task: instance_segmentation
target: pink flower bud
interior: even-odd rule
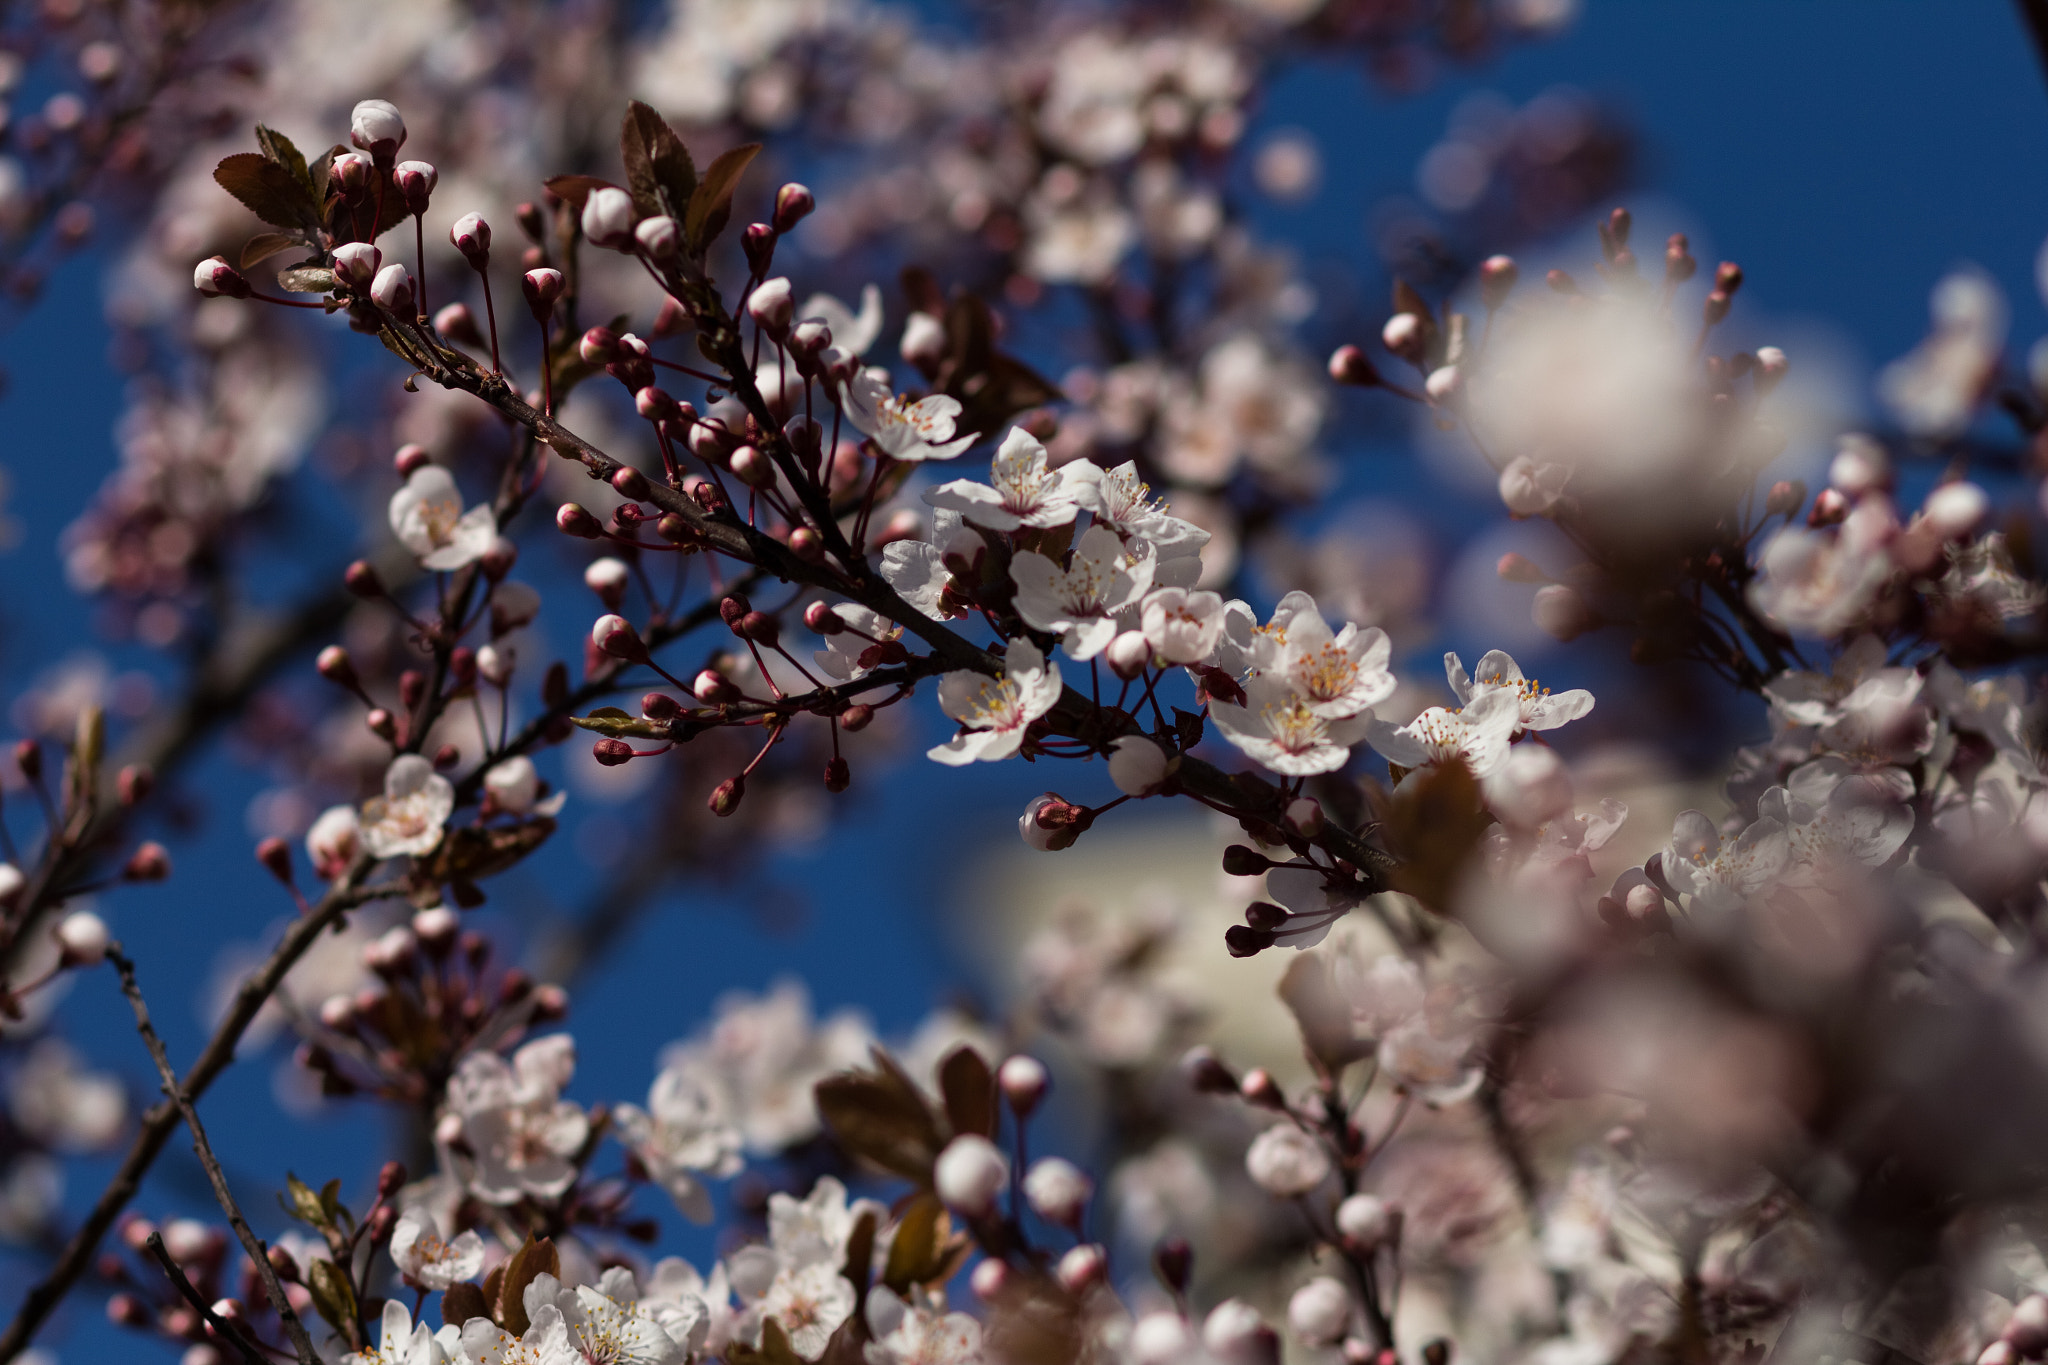
[[[316,659],[316,669],[324,677],[340,686],[353,690],[360,684],[351,659],[345,648],[339,645],[330,645],[322,650]]]
[[[371,284],[370,296],[377,305],[399,316],[412,316],[414,295],[413,283],[409,273],[403,265],[394,262],[380,270]]]
[[[874,713],[873,707],[865,703],[856,703],[842,712],[839,718],[840,728],[850,733],[858,732],[871,723]]]
[[[619,342],[618,334],[607,326],[593,326],[584,333],[578,344],[578,354],[585,363],[595,366],[609,365],[618,356]]]
[[[832,636],[843,632],[846,628],[845,622],[831,605],[823,601],[814,601],[806,607],[803,618],[807,628],[822,636]]]
[[[646,662],[649,656],[645,645],[632,625],[622,617],[615,614],[606,614],[594,624],[591,635],[593,641],[602,652],[613,657],[636,663]]]
[[[801,372],[811,375],[816,373],[816,358],[832,343],[832,334],[828,324],[821,319],[813,318],[801,321],[792,328],[786,343]]]
[[[822,538],[807,527],[798,527],[790,532],[787,543],[791,551],[798,559],[810,564],[823,564],[826,552]]]
[[[382,99],[368,99],[357,103],[351,114],[350,133],[352,145],[388,161],[408,137],[404,121],[394,105]]]
[[[259,842],[255,850],[257,860],[282,884],[288,888],[293,885],[294,877],[290,846],[284,839],[272,836]]]
[[[743,694],[726,676],[715,669],[705,668],[699,672],[692,682],[692,692],[698,700],[710,706],[740,700]]]
[[[1153,652],[1142,631],[1130,630],[1117,635],[1105,649],[1104,658],[1118,678],[1128,681],[1141,676],[1152,661]]]
[[[1056,1277],[1063,1288],[1075,1295],[1081,1295],[1103,1283],[1107,1274],[1107,1255],[1099,1245],[1083,1244],[1068,1251],[1056,1265]]]
[[[602,187],[591,191],[585,201],[581,221],[585,237],[595,245],[606,247],[623,247],[631,241],[634,225],[634,211],[631,197],[626,191],[611,187]]]
[[[332,262],[335,276],[354,293],[363,293],[368,291],[382,264],[382,253],[374,244],[355,242],[337,247],[333,253]]]
[[[837,794],[844,792],[850,785],[850,767],[843,756],[836,756],[827,762],[823,775],[823,784],[830,793]]]
[[[536,321],[545,324],[551,317],[554,305],[565,287],[564,277],[559,270],[544,267],[528,270],[522,277],[522,290]]]
[[[2001,1333],[2001,1339],[2010,1344],[2022,1357],[2033,1358],[2048,1353],[2048,1299],[2037,1293],[2021,1298]]]
[[[1944,539],[1961,539],[1972,533],[1989,512],[1989,499],[1981,487],[1967,481],[1954,481],[1940,486],[1929,495],[1923,511],[1928,523]]]
[[[450,229],[450,243],[462,254],[472,267],[480,271],[487,267],[491,240],[491,228],[480,214],[472,212],[457,219]]]
[[[792,320],[793,308],[792,285],[786,277],[777,277],[763,282],[750,295],[747,301],[747,312],[768,335],[779,339],[786,335]]]
[[[584,572],[584,582],[609,607],[616,610],[623,601],[630,581],[630,570],[622,560],[608,556],[591,562]]]
[[[510,681],[516,666],[516,657],[511,649],[494,643],[482,646],[477,650],[476,661],[479,675],[491,685],[502,688]]]
[[[1374,1249],[1386,1240],[1394,1225],[1395,1210],[1380,1198],[1369,1194],[1355,1194],[1345,1198],[1336,1211],[1336,1224],[1341,1234],[1363,1250]]]
[[[765,276],[771,266],[778,237],[769,223],[751,223],[741,233],[741,245],[751,273],[756,277]]]
[[[751,445],[742,445],[732,453],[729,463],[731,470],[742,482],[755,489],[766,489],[772,487],[776,480],[776,470],[770,458],[762,451]]]
[[[674,219],[666,215],[658,215],[642,220],[634,230],[634,236],[641,249],[651,258],[658,261],[665,261],[673,258],[679,253],[681,245],[680,229]]]
[[[1889,457],[1881,446],[1868,438],[1851,436],[1844,439],[1842,447],[1831,462],[1829,469],[1829,484],[1852,501],[1889,486],[1892,471]]]
[[[1010,1275],[1008,1266],[1002,1261],[990,1258],[978,1263],[970,1277],[970,1288],[977,1298],[986,1304],[997,1298],[1007,1286]]]
[[[933,1172],[934,1190],[949,1209],[971,1218],[985,1217],[993,1211],[996,1197],[1009,1181],[1009,1162],[1001,1151],[985,1137],[971,1133],[955,1137],[938,1156]]]
[[[635,395],[635,407],[640,416],[652,422],[672,419],[678,411],[678,404],[672,396],[656,385],[648,385],[638,390]]]
[[[375,169],[372,159],[360,152],[345,152],[335,156],[331,164],[330,177],[340,186],[345,197],[353,201],[362,199],[372,186]]]
[[[153,882],[165,880],[171,873],[171,861],[167,850],[159,843],[149,841],[139,846],[124,865],[122,876],[126,880],[138,882]]]
[[[772,218],[772,226],[777,233],[787,233],[815,209],[815,200],[810,189],[799,183],[792,182],[783,185],[777,193]]]
[[[722,783],[715,789],[707,804],[714,815],[723,818],[735,813],[745,795],[745,782],[743,776],[736,776]]]
[[[1539,629],[1561,641],[1569,641],[1593,628],[1596,623],[1592,610],[1580,593],[1570,586],[1552,583],[1538,589],[1532,607],[1532,619]]]
[[[436,312],[432,321],[437,334],[458,345],[473,348],[482,348],[485,344],[485,339],[478,327],[474,315],[466,304],[458,301],[446,305]]]
[[[1427,339],[1425,324],[1421,318],[1411,313],[1397,313],[1383,327],[1382,342],[1390,352],[1413,365],[1420,367],[1426,357]]]
[[[1517,552],[1510,551],[1502,555],[1496,566],[1497,576],[1504,581],[1541,585],[1552,580],[1531,560]]]
[[[1047,1157],[1034,1163],[1024,1177],[1023,1188],[1026,1199],[1033,1211],[1048,1222],[1059,1226],[1078,1229],[1094,1185],[1085,1173],[1071,1163],[1057,1157]]]
[[[54,931],[64,966],[85,967],[95,966],[105,959],[110,941],[110,934],[104,921],[90,911],[75,911],[65,916]]]
[[[1482,305],[1489,311],[1500,308],[1519,280],[1519,267],[1510,256],[1496,255],[1487,259],[1481,266],[1479,272]]]
[[[416,215],[424,213],[429,206],[431,194],[438,181],[438,172],[434,166],[424,161],[410,160],[398,163],[394,170],[394,182],[404,197],[409,210]]]
[[[1378,386],[1383,382],[1376,368],[1361,348],[1355,345],[1343,345],[1331,354],[1328,364],[1328,373],[1333,381],[1356,387],[1369,388]]]
[[[1328,1276],[1317,1276],[1297,1290],[1288,1303],[1288,1323],[1293,1332],[1304,1344],[1313,1347],[1326,1347],[1342,1339],[1349,1329],[1354,1306],[1350,1292],[1337,1280]]]
[[[555,519],[559,530],[566,534],[579,538],[592,539],[603,535],[603,527],[592,514],[578,504],[565,502],[558,508]]]
[[[1055,793],[1047,792],[1031,800],[1019,819],[1019,835],[1029,846],[1040,851],[1061,851],[1071,846],[1093,821],[1087,810],[1066,801]]]
[[[1024,1054],[1016,1054],[1006,1059],[997,1070],[998,1085],[1015,1113],[1022,1119],[1034,1112],[1049,1087],[1049,1075],[1044,1065],[1035,1058]]]
[[[253,291],[247,280],[221,257],[215,256],[201,262],[195,267],[194,286],[204,297],[227,297],[241,299],[248,298]]]
[[[1458,400],[1462,392],[1462,374],[1457,366],[1443,366],[1431,371],[1425,383],[1425,392],[1431,401],[1440,406],[1450,406]]]

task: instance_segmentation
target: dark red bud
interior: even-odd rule
[[[288,888],[293,885],[294,875],[290,846],[283,838],[271,837],[260,841],[255,850],[257,859],[275,877]]]
[[[345,570],[344,581],[348,591],[361,598],[372,599],[385,597],[386,590],[379,574],[367,561],[357,560]]]
[[[708,801],[708,805],[713,814],[722,817],[729,816],[737,810],[745,792],[745,781],[743,776],[736,776],[719,784]]]
[[[597,762],[604,766],[618,766],[631,760],[634,754],[630,744],[624,740],[616,738],[602,738],[594,742],[593,754]]]
[[[844,757],[833,757],[825,766],[823,777],[825,787],[830,792],[835,794],[843,792],[850,786],[850,769]]]

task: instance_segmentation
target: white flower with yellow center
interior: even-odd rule
[[[1479,658],[1474,675],[1468,676],[1456,652],[1446,652],[1445,665],[1448,681],[1462,708],[1469,707],[1476,697],[1492,690],[1505,690],[1516,696],[1519,710],[1518,729],[1550,731],[1585,715],[1595,706],[1591,692],[1579,688],[1555,694],[1536,679],[1526,677],[1513,658],[1503,651],[1493,650]]]
[[[1693,909],[1733,909],[1765,886],[1786,867],[1791,851],[1787,829],[1778,819],[1760,818],[1732,840],[1725,840],[1710,820],[1699,810],[1686,810],[1676,817],[1672,838],[1661,854],[1661,871],[1673,890],[1691,897]]]
[[[1011,642],[1002,679],[971,671],[946,673],[939,684],[939,703],[944,713],[967,728],[963,734],[927,752],[931,760],[958,767],[976,761],[999,761],[1019,752],[1028,726],[1051,710],[1061,696],[1062,684],[1058,664],[1048,662],[1036,645],[1026,638]]]
[[[483,1269],[484,1249],[480,1235],[471,1229],[449,1240],[432,1214],[416,1207],[400,1216],[393,1233],[389,1251],[401,1275],[411,1283],[430,1292],[444,1291],[453,1284],[475,1279]]]
[[[1116,613],[1142,596],[1151,586],[1154,562],[1150,546],[1140,542],[1138,555],[1131,556],[1115,532],[1099,524],[1088,527],[1076,544],[1069,566],[1063,569],[1055,560],[1028,550],[1015,554],[1009,570],[1017,588],[1014,604],[1019,615],[1033,628],[1063,633],[1062,646],[1071,657],[1084,661],[1100,653],[1117,633]]]
[[[989,485],[962,479],[927,490],[923,499],[932,506],[958,512],[969,522],[998,531],[1059,526],[1074,522],[1080,509],[1068,476],[1070,466],[1057,470],[1051,468],[1043,445],[1021,428],[1011,428],[992,460]]]
[[[1505,762],[1520,714],[1519,693],[1501,687],[1480,693],[1460,711],[1439,707],[1429,708],[1403,727],[1368,717],[1368,742],[1391,763],[1411,769],[1462,760],[1477,779],[1489,777]]]
[[[955,436],[955,423],[962,409],[958,400],[940,393],[914,401],[891,391],[885,370],[871,369],[856,374],[845,387],[845,413],[852,425],[870,438],[887,455],[903,463],[953,459],[973,443],[975,435]]]
[[[1286,623],[1262,630],[1253,637],[1253,660],[1259,672],[1283,676],[1305,699],[1310,710],[1321,717],[1337,719],[1360,715],[1392,695],[1397,683],[1388,666],[1392,645],[1384,630],[1347,623],[1341,632],[1333,633],[1320,614],[1312,609],[1291,615]]]
[[[488,551],[498,535],[494,512],[488,504],[479,504],[465,512],[453,477],[442,467],[430,464],[419,467],[393,496],[387,509],[390,525],[397,538],[430,570],[456,570],[478,559]]]
[[[414,1324],[407,1306],[395,1299],[385,1301],[380,1324],[380,1344],[375,1350],[348,1353],[342,1357],[342,1365],[446,1365],[456,1357],[459,1347],[457,1335],[452,1328],[445,1328],[439,1336],[424,1322]]]
[[[1365,736],[1365,717],[1332,718],[1318,713],[1310,699],[1277,676],[1259,675],[1246,684],[1247,702],[1244,707],[1221,701],[1211,702],[1211,716],[1226,739],[1270,771],[1295,776],[1330,772],[1342,767],[1349,757],[1350,747]]]
[[[394,759],[386,772],[383,796],[368,801],[361,811],[359,837],[362,847],[373,857],[380,859],[431,853],[441,842],[444,824],[454,808],[453,784],[433,770],[431,762],[418,754],[405,754]]]

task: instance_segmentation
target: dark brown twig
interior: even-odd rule
[[[268,1256],[268,1249],[248,1226],[207,1138],[193,1102],[180,1085],[160,1036],[156,1033],[136,978],[133,962],[116,945],[109,948],[107,956],[115,968],[135,1015],[137,1029],[157,1068],[164,1093],[178,1109],[193,1140],[194,1149],[212,1187],[216,1199],[253,1264],[268,1297],[296,1351],[302,1365],[322,1365],[310,1337],[285,1293]]]
[[[177,1261],[170,1256],[160,1232],[150,1232],[144,1245],[179,1292],[220,1340],[233,1343],[249,1365],[272,1365],[253,1345],[244,1334],[221,1318],[192,1284]]]

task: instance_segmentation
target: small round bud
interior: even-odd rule
[[[355,242],[336,247],[332,256],[332,267],[336,278],[352,292],[358,294],[367,293],[382,266],[382,253],[374,244]]]
[[[287,887],[293,885],[294,877],[290,846],[284,839],[273,836],[260,841],[255,850],[256,859],[281,883]]]
[[[1240,1085],[1240,1093],[1247,1102],[1257,1107],[1279,1110],[1286,1109],[1285,1098],[1278,1084],[1265,1068],[1255,1068],[1245,1074]]]
[[[624,600],[630,581],[630,570],[623,560],[607,556],[591,562],[586,568],[583,576],[586,584],[611,610],[616,611]]]
[[[831,636],[844,632],[847,628],[845,622],[828,602],[814,601],[806,607],[803,618],[807,628],[822,636]]]
[[[584,235],[594,245],[617,248],[625,247],[633,240],[634,214],[631,197],[626,191],[611,187],[593,189],[585,200],[580,222]]]
[[[1196,1045],[1184,1053],[1178,1065],[1182,1078],[1198,1093],[1221,1094],[1238,1094],[1239,1081],[1221,1061],[1213,1049],[1206,1045]]]
[[[864,703],[856,703],[842,712],[839,718],[839,726],[848,733],[857,732],[865,728],[872,722],[874,710],[871,705]]]
[[[537,322],[546,324],[551,317],[554,305],[561,295],[565,286],[564,277],[559,270],[543,267],[526,271],[522,277],[522,291]]]
[[[992,1213],[996,1197],[1009,1181],[1009,1163],[1003,1153],[987,1138],[971,1133],[955,1137],[938,1156],[933,1175],[935,1191],[948,1208],[969,1217],[978,1218]]]
[[[491,236],[490,226],[480,214],[472,212],[457,219],[450,229],[450,243],[461,253],[472,267],[482,272],[488,265]]]
[[[1850,502],[1841,492],[1833,488],[1823,488],[1815,497],[1807,517],[1808,526],[1815,529],[1837,524],[1845,520],[1850,510]]]
[[[1794,514],[1804,505],[1807,491],[1803,482],[1782,480],[1774,483],[1767,494],[1766,503],[1767,514],[1788,517]]]
[[[674,718],[682,712],[681,704],[674,698],[663,692],[651,692],[644,695],[641,702],[641,713],[645,718],[656,721],[664,721]]]
[[[722,817],[729,816],[737,810],[745,794],[745,782],[743,776],[736,776],[723,782],[715,789],[707,804],[714,815]]]
[[[325,647],[316,658],[316,669],[324,677],[338,685],[353,691],[359,688],[359,678],[353,667],[351,657],[343,646],[337,644]]]
[[[1166,751],[1154,741],[1143,736],[1125,735],[1113,741],[1108,766],[1109,778],[1121,793],[1133,797],[1144,797],[1155,793],[1165,784],[1169,761]]]
[[[1006,1263],[989,1257],[978,1263],[970,1277],[970,1289],[978,1299],[985,1303],[995,1300],[1007,1285],[1010,1273]]]
[[[2034,1292],[2020,1299],[2001,1333],[2001,1339],[2010,1344],[2022,1357],[2037,1358],[2048,1352],[2048,1298]]]
[[[1328,362],[1328,373],[1334,382],[1351,386],[1365,388],[1378,387],[1383,381],[1376,368],[1360,347],[1347,344],[1333,352]]]
[[[698,700],[710,706],[742,700],[743,693],[723,673],[711,668],[706,668],[700,671],[692,683],[692,691]]]
[[[599,618],[592,628],[591,638],[600,651],[615,658],[637,663],[647,662],[649,656],[645,645],[630,622],[615,614],[608,614]]]
[[[1342,1339],[1349,1330],[1354,1305],[1350,1293],[1340,1281],[1328,1276],[1317,1276],[1297,1290],[1288,1303],[1288,1320],[1291,1330],[1306,1345],[1316,1347],[1332,1345]]]
[[[149,766],[141,764],[129,764],[122,767],[117,774],[116,787],[119,803],[125,808],[132,808],[147,798],[154,788],[154,772]]]
[[[1342,1235],[1356,1244],[1360,1250],[1372,1250],[1386,1240],[1393,1226],[1393,1212],[1383,1200],[1373,1195],[1360,1193],[1349,1196],[1339,1205],[1335,1216],[1338,1229]]]
[[[339,185],[344,197],[351,202],[359,202],[366,197],[371,187],[375,173],[375,164],[371,157],[359,152],[347,152],[333,157],[330,169],[330,182]]]
[[[1049,1087],[1049,1072],[1037,1058],[1018,1053],[1006,1059],[997,1070],[997,1082],[1011,1108],[1021,1118],[1027,1118],[1035,1111]]]
[[[415,913],[410,923],[412,931],[422,949],[435,958],[443,957],[455,944],[460,932],[460,921],[455,911],[444,905],[436,905]]]
[[[407,1171],[405,1165],[398,1160],[388,1160],[381,1167],[376,1186],[377,1196],[380,1200],[387,1200],[396,1194],[407,1182]]]
[[[1925,505],[1924,514],[1930,527],[1945,539],[1961,539],[1971,534],[1989,513],[1989,498],[1980,486],[1966,481],[1955,481],[1941,485],[1930,494]]]
[[[194,269],[194,287],[205,297],[226,297],[245,300],[253,292],[247,280],[222,257],[216,256],[200,262]]]
[[[775,617],[758,611],[750,611],[731,625],[732,632],[739,638],[765,646],[773,647],[779,639],[779,623]]]
[[[1381,339],[1387,350],[1418,368],[1425,362],[1428,345],[1427,329],[1423,319],[1412,313],[1396,313],[1383,327]]]
[[[755,446],[742,445],[732,453],[729,464],[732,471],[743,483],[758,490],[772,487],[776,480],[776,470],[770,458]]]
[[[630,761],[634,756],[631,745],[623,739],[607,737],[595,741],[593,745],[593,756],[600,765],[609,767],[622,765]]]
[[[596,518],[578,503],[564,503],[558,508],[555,519],[558,529],[564,533],[577,538],[594,539],[603,535],[603,528]]]
[[[786,335],[793,319],[793,292],[791,282],[785,277],[778,276],[763,282],[749,294],[746,306],[748,314],[769,336],[779,339]]]
[[[1144,1314],[1132,1326],[1128,1342],[1128,1357],[1133,1365],[1178,1365],[1196,1356],[1193,1331],[1176,1311],[1160,1310]]]
[[[1429,399],[1439,406],[1451,407],[1462,395],[1462,373],[1458,366],[1442,366],[1432,371],[1425,382],[1425,391]]]
[[[139,846],[130,857],[124,866],[122,875],[125,880],[140,882],[153,882],[165,880],[171,873],[171,861],[167,850],[159,843],[149,841]]]
[[[142,1328],[151,1324],[153,1315],[145,1304],[134,1296],[126,1293],[117,1293],[109,1297],[106,1307],[108,1320],[116,1325],[131,1328]]]
[[[432,164],[417,159],[398,163],[394,169],[394,183],[404,197],[408,210],[416,215],[423,214],[429,206],[431,194],[438,181],[438,172]]]
[[[844,757],[836,756],[826,763],[823,775],[823,784],[830,793],[837,794],[844,792],[850,785],[850,767]]]
[[[1328,1152],[1319,1140],[1289,1122],[1281,1122],[1262,1131],[1249,1147],[1245,1160],[1246,1170],[1254,1182],[1269,1193],[1285,1198],[1306,1194],[1321,1184],[1332,1169]]]
[[[1684,283],[1692,278],[1697,269],[1697,260],[1690,254],[1688,237],[1682,233],[1674,233],[1668,238],[1665,256],[1665,274],[1667,281],[1675,285]]]
[[[764,223],[751,223],[741,232],[741,246],[751,274],[757,277],[765,276],[771,266],[778,238],[772,227]]]
[[[370,287],[370,297],[378,306],[401,316],[412,316],[414,289],[410,274],[402,264],[394,263],[382,268],[375,277]]]
[[[393,468],[400,480],[407,480],[414,474],[431,463],[431,455],[424,446],[414,443],[409,443],[398,448],[393,457]]]
[[[1511,256],[1495,255],[1483,262],[1479,270],[1481,303],[1489,312],[1498,309],[1513,290],[1519,278],[1519,268]]]
[[[1202,1329],[1202,1343],[1210,1354],[1228,1365],[1251,1365],[1255,1362],[1280,1360],[1280,1347],[1277,1338],[1256,1309],[1241,1299],[1225,1299],[1209,1312]]]
[[[1285,813],[1285,822],[1292,832],[1304,838],[1313,838],[1321,831],[1324,821],[1322,807],[1314,797],[1299,797],[1288,803]]]
[[[815,209],[815,200],[810,189],[799,183],[792,182],[783,185],[777,193],[772,218],[772,226],[777,233],[787,233]]]
[[[382,99],[367,99],[356,104],[351,114],[350,135],[353,145],[376,156],[387,164],[406,140],[407,132],[403,119],[394,105]]]
[[[1114,674],[1122,680],[1129,681],[1140,677],[1152,663],[1153,651],[1142,631],[1129,629],[1115,636],[1105,650],[1105,658]]]
[[[578,354],[588,365],[603,366],[609,364],[619,356],[619,335],[611,328],[602,325],[589,328],[580,339],[578,345]]]
[[[64,965],[71,967],[95,967],[105,958],[110,941],[109,930],[102,919],[90,911],[75,911],[65,916],[54,931]]]
[[[1597,622],[1590,606],[1577,590],[1567,585],[1552,583],[1538,589],[1532,607],[1532,619],[1539,629],[1561,641],[1569,641],[1593,628]]]
[[[948,343],[944,324],[928,312],[915,311],[907,318],[900,345],[902,357],[929,377],[936,375],[947,351]]]
[[[1103,1283],[1107,1275],[1107,1257],[1102,1247],[1094,1244],[1083,1244],[1068,1251],[1057,1264],[1055,1273],[1058,1281],[1069,1293],[1079,1296]]]
[[[1046,1157],[1034,1163],[1024,1177],[1023,1188],[1027,1202],[1038,1216],[1055,1225],[1078,1230],[1088,1201],[1093,1195],[1093,1183],[1086,1174],[1070,1162],[1057,1157]]]
[[[814,565],[823,563],[826,551],[822,538],[808,527],[798,527],[791,531],[787,539],[788,546],[792,554],[801,561]]]
[[[634,239],[649,257],[659,261],[667,261],[680,253],[681,235],[677,221],[666,215],[658,215],[642,220],[634,229]]]

